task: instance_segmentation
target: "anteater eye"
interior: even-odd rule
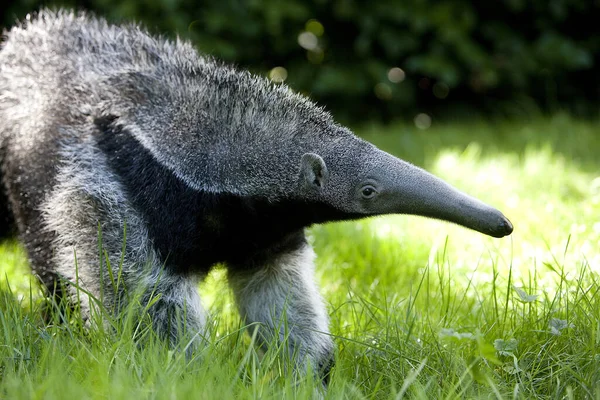
[[[364,186],[361,191],[363,198],[371,198],[377,193],[374,187],[370,186]]]

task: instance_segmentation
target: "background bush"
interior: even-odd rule
[[[115,21],[135,19],[142,22],[153,31],[192,39],[202,51],[280,80],[331,108],[338,118],[360,121],[370,118],[387,120],[401,116],[413,116],[417,113],[463,115],[475,112],[507,114],[564,108],[579,114],[595,114],[598,110],[600,95],[600,75],[597,70],[600,59],[600,35],[597,28],[600,6],[597,0],[509,0],[482,2],[459,0],[381,0],[366,2],[347,0],[263,0],[153,0],[141,2],[134,0],[43,1],[44,5],[86,8]],[[22,0],[2,5],[2,22],[6,28],[43,4],[36,0]]]

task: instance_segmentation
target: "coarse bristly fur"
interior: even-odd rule
[[[248,323],[257,323],[261,344],[286,339],[299,372],[311,365],[326,377],[333,362],[333,343],[328,332],[328,317],[313,277],[313,253],[304,236],[304,228],[316,223],[390,213],[410,213],[451,221],[499,238],[511,232],[513,227],[499,211],[461,193],[428,173],[379,150],[335,123],[327,112],[285,87],[199,54],[189,43],[154,37],[135,24],[118,26],[84,13],[42,11],[7,32],[0,54],[0,150],[1,178],[7,197],[0,197],[2,209],[8,209],[29,254],[32,269],[52,294],[59,283],[66,283],[66,297],[74,297],[75,286],[83,289],[112,311],[126,306],[129,292],[140,292],[147,302],[153,292],[161,295],[148,308],[156,331],[175,345],[182,336],[182,329],[194,334],[202,331],[205,319],[196,285],[216,263],[224,263],[241,313]],[[84,316],[92,309],[89,299],[78,296]],[[104,287],[118,274],[121,285],[116,288]]]

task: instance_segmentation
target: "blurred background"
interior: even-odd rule
[[[0,23],[6,28],[43,6],[91,10],[115,22],[134,20],[142,23],[153,32],[191,39],[201,51],[287,84],[312,98],[332,111],[337,119],[345,123],[380,122],[407,119],[425,128],[434,119],[470,118],[477,116],[521,117],[533,113],[554,113],[560,110],[580,117],[597,116],[600,102],[600,35],[598,27],[600,0],[504,0],[485,2],[457,0],[380,0],[371,2],[346,0],[247,0],[153,0],[147,1],[121,0],[48,1],[20,0],[3,2],[0,8]]]

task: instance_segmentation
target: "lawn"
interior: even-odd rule
[[[514,121],[489,121],[434,123],[428,130],[419,130],[409,124],[359,127],[356,131],[385,150],[426,168],[459,188],[499,208],[514,222],[514,234],[498,240],[447,223],[408,216],[389,216],[362,221],[314,226],[308,233],[318,255],[317,273],[331,318],[331,330],[336,342],[337,362],[326,398],[494,398],[527,399],[600,398],[600,157],[600,121],[582,121],[561,114]],[[221,271],[218,267],[200,288],[211,314],[210,343],[190,359],[169,351],[149,333],[141,335],[132,324],[120,323],[115,331],[86,330],[74,315],[69,323],[43,325],[40,295],[28,272],[25,255],[17,243],[10,241],[0,245],[0,398],[12,399],[97,398],[311,398],[320,384],[310,379],[295,383],[276,349],[265,354],[258,352],[241,325]],[[145,337],[141,346],[131,339],[134,334]]]

